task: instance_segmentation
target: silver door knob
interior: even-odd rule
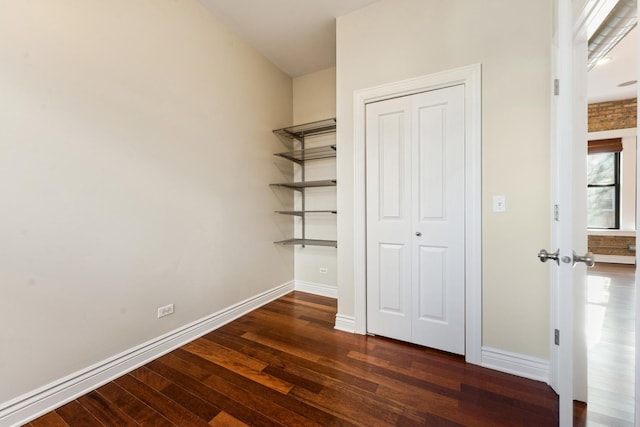
[[[416,232],[415,235],[419,237],[423,235],[422,234],[421,232]]]
[[[541,249],[538,254],[538,258],[539,258],[541,262],[545,262],[548,260],[552,260],[556,262],[559,266],[559,250],[555,251],[557,252],[550,253],[546,250],[545,249]]]
[[[593,253],[589,252],[582,256],[577,255],[574,250],[573,255],[573,259],[572,263],[575,267],[576,263],[581,262],[585,264],[588,268],[594,267],[595,265],[595,258]]]

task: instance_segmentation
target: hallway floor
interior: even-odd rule
[[[601,263],[588,272],[587,297],[587,342],[589,354],[588,359],[588,426],[633,426],[634,407],[635,349],[635,317],[634,313],[635,295],[635,266],[631,265]]]

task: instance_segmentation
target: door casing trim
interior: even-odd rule
[[[465,358],[467,362],[480,365],[482,360],[482,221],[481,198],[482,192],[481,125],[481,64],[467,66],[410,79],[354,91],[354,225],[354,296],[355,332],[363,335],[367,333],[366,318],[366,207],[365,190],[366,186],[365,169],[365,105],[372,102],[429,91],[460,84],[464,85],[465,111],[465,283]]]

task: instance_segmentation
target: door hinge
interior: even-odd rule
[[[559,346],[560,344],[560,331],[557,329],[555,329],[554,332],[554,341],[555,345]]]
[[[553,207],[553,218],[555,221],[559,221],[559,205],[555,204]]]
[[[554,79],[554,95],[558,96],[560,94],[559,79]]]

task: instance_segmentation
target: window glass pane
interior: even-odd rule
[[[599,153],[588,155],[588,165],[587,170],[588,174],[587,181],[588,185],[606,185],[615,184],[615,153]]]
[[[587,213],[588,228],[615,228],[616,224],[616,214],[615,187],[593,187],[587,189],[587,199],[588,205]]]

